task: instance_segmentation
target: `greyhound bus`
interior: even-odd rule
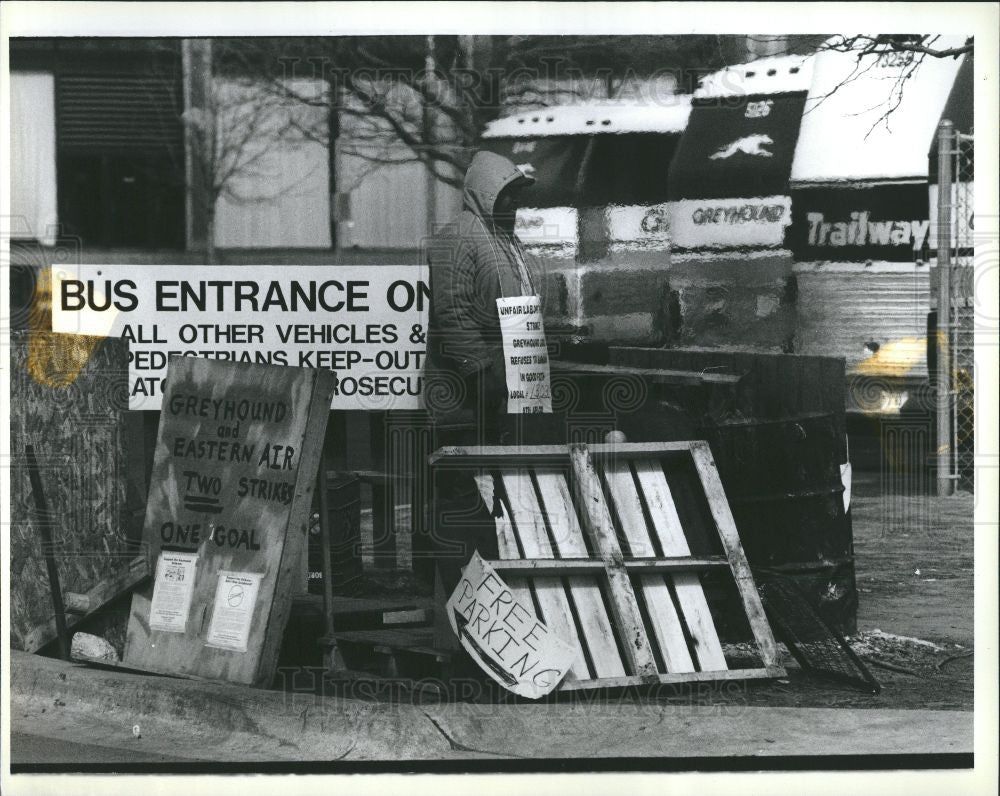
[[[669,167],[690,113],[690,95],[671,95],[653,100],[610,100],[577,105],[563,105],[522,112],[493,121],[483,133],[482,148],[504,155],[517,164],[531,164],[537,183],[524,191],[524,207],[518,212],[517,227],[519,236],[538,256],[568,264],[574,261],[594,261],[620,250],[668,250],[669,238],[665,207]]]

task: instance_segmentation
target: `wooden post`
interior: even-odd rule
[[[395,527],[395,497],[391,479],[375,477],[371,482],[373,543],[374,567],[382,569],[394,569],[396,565]],[[373,471],[386,477],[390,457],[387,455],[386,416],[384,412],[373,412],[369,414],[371,434],[370,447]]]
[[[433,550],[429,535],[427,521],[427,513],[431,504],[431,481],[429,477],[427,459],[432,451],[433,433],[427,414],[414,412],[412,424],[414,430],[412,460],[412,479],[410,483],[411,533],[411,566],[415,576],[429,583],[433,582],[434,573]]]
[[[954,138],[952,122],[945,119],[940,122],[937,139],[938,149],[938,209],[937,242],[938,307],[937,320],[937,400],[936,404],[937,432],[937,483],[939,495],[951,495],[953,490],[952,467],[952,452],[951,403],[953,399],[951,380],[951,265],[951,212],[952,190],[952,161]]]
[[[780,666],[776,645],[754,582],[749,564],[744,553],[736,526],[708,443],[701,441],[690,442],[691,454],[708,502],[709,508],[730,565],[743,606],[765,667],[771,669]]]
[[[618,544],[610,514],[599,480],[586,446],[582,445],[570,445],[569,452],[573,475],[573,486],[581,521],[597,553],[604,561],[609,587],[609,603],[623,637],[622,646],[636,676],[655,676],[657,672],[654,656],[637,605],[637,600],[624,564],[623,554]]]
[[[319,499],[321,548],[322,561],[321,568],[323,581],[324,635],[319,641],[323,646],[323,663],[325,670],[329,672],[345,668],[336,644],[334,618],[333,595],[333,576],[330,513],[326,475],[329,457],[328,452],[324,450],[317,476],[317,487]]]
[[[35,501],[43,555],[45,560],[55,618],[55,622],[61,657],[65,660],[70,660],[70,643],[65,620],[65,610],[58,572],[53,552],[54,547],[52,533],[53,518],[48,508],[40,478],[39,470],[32,445],[25,445],[25,452],[33,496]]]
[[[349,435],[351,428],[357,430],[359,418],[366,418],[365,413],[349,411],[331,411],[324,443],[324,462],[327,490],[326,495],[329,517],[332,574],[334,580],[345,580],[361,575],[363,571],[362,546],[360,527],[361,482],[350,470],[352,465],[358,465],[348,454],[357,444]]]

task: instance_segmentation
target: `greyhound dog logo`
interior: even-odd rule
[[[773,153],[763,147],[773,145],[774,141],[768,134],[753,134],[739,138],[710,155],[710,159],[728,159],[738,152],[753,156],[768,157],[773,157]]]

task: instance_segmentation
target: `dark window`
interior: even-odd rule
[[[641,133],[595,136],[593,152],[587,159],[584,186],[581,202],[584,206],[641,205],[655,204],[667,201],[667,180],[670,163],[680,138],[680,134]]]
[[[184,248],[184,187],[173,178],[175,166],[171,157],[150,153],[132,154],[120,152],[63,152],[59,156],[57,166],[59,178],[59,215],[65,234],[79,236],[85,245],[105,247],[154,248]]]
[[[585,135],[523,139],[488,139],[483,142],[484,148],[507,157],[517,164],[529,163],[535,167],[536,184],[525,190],[522,205],[528,207],[593,207],[613,205],[638,205],[664,202],[667,198],[667,178],[670,164],[681,134],[655,133]]]
[[[185,241],[184,140],[180,116],[183,107],[180,62],[176,48],[159,48],[153,57],[148,51],[129,52],[120,46],[106,51],[56,49],[56,99],[58,210],[64,233],[81,238],[85,246],[183,249]]]

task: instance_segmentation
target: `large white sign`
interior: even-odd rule
[[[525,697],[537,699],[551,692],[562,680],[575,658],[574,650],[539,621],[530,600],[521,602],[488,563],[476,552],[464,570],[462,578],[446,605],[449,623],[466,651],[489,676],[508,690]]]
[[[784,241],[784,232],[791,222],[791,199],[787,196],[769,196],[765,197],[723,199],[691,199],[668,203],[669,219],[674,246],[681,248],[727,248],[751,246],[781,246]]]
[[[243,362],[331,369],[339,375],[331,408],[369,410],[418,409],[422,384],[429,292],[426,270],[423,266],[178,266],[77,265],[53,267],[53,332],[120,337],[128,340],[130,364],[129,409],[159,410],[169,356],[184,355]]]

